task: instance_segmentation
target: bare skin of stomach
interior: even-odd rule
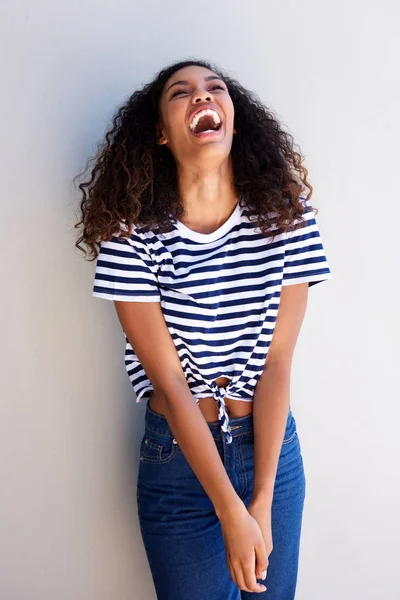
[[[227,413],[230,418],[235,418],[245,416],[253,412],[253,402],[246,402],[225,397],[225,402]],[[198,405],[204,417],[207,422],[218,422],[218,405],[216,401],[213,397],[208,397],[198,399]],[[163,396],[153,390],[150,395],[149,406],[153,411],[165,416],[164,406],[165,401]],[[221,377],[216,380],[217,387],[226,387],[230,380],[225,377]]]

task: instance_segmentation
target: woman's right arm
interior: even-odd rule
[[[191,393],[181,365],[179,356],[164,319],[160,302],[142,302],[114,301],[120,324],[155,390],[165,398],[165,416],[169,426],[185,457],[210,499],[222,526],[227,553],[227,560],[233,581],[246,585],[241,590],[259,592],[266,589],[255,581],[255,552],[257,557],[257,563],[267,566],[268,560],[261,532],[255,520],[248,512],[243,502],[236,493],[223,464],[208,425]]]
[[[128,302],[116,301],[115,306],[122,328],[126,335],[155,390],[165,398],[165,416],[172,432],[186,458],[213,504],[218,516],[224,514],[228,509],[239,508],[243,503],[236,493],[227,474],[207,423],[191,393],[181,365],[179,356],[162,314],[160,302]]]

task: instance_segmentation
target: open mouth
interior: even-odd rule
[[[218,114],[215,110],[210,109],[206,109],[196,114],[190,123],[189,128],[192,134],[198,137],[201,137],[218,134],[222,128],[222,122]]]

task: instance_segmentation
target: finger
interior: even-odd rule
[[[243,571],[240,564],[238,563],[237,562],[234,566],[232,562],[232,567],[234,571],[235,575],[236,583],[238,586],[240,590],[247,591],[245,583],[243,575]]]
[[[256,568],[255,570],[257,578],[262,578],[263,572],[267,570],[269,562],[267,555],[266,548],[264,543],[255,546],[255,556]]]
[[[253,591],[249,589],[248,589],[245,583],[244,577],[243,575],[243,571],[239,564],[236,564],[236,570],[233,566],[233,571],[234,569],[236,583],[239,589],[243,591]]]
[[[243,573],[244,582],[247,588],[246,591],[255,592],[266,591],[266,586],[257,582],[255,574],[255,559],[245,565],[244,564]]]
[[[228,568],[230,572],[231,578],[234,583],[238,584],[237,577],[233,564],[229,559],[227,559],[228,567]]]

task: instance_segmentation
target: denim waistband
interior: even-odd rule
[[[168,424],[168,422],[165,416],[152,410],[149,405],[149,398],[146,402],[145,419],[145,427],[164,436],[174,438],[174,436]],[[246,432],[253,431],[253,413],[248,414],[248,415],[240,417],[229,417],[232,439]],[[207,422],[211,432],[215,440],[221,440],[223,435],[223,434],[219,420],[214,422]]]

